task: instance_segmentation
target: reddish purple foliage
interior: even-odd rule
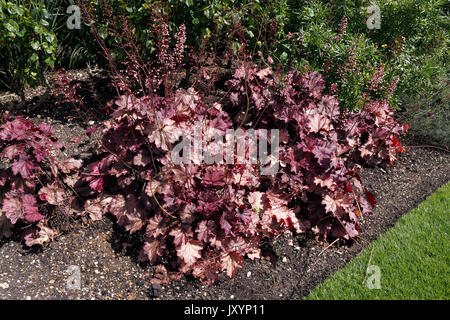
[[[64,147],[52,135],[54,130],[47,124],[34,125],[32,121],[19,117],[13,120],[6,116],[0,128],[0,158],[5,161],[7,167],[0,170],[1,176],[0,182],[1,187],[0,200],[2,206],[0,212],[6,213],[0,215],[0,238],[10,236],[13,226],[19,222],[27,224],[28,236],[30,232],[37,236],[28,239],[27,244],[44,244],[49,234],[53,234],[51,230],[45,226],[45,212],[52,209],[47,206],[67,205],[68,197],[64,188],[63,176],[77,170],[81,167],[81,161],[73,159],[61,161],[56,158],[55,152]],[[36,198],[39,193],[39,202]]]
[[[395,155],[402,150],[396,137],[404,129],[393,120],[391,108],[384,102],[372,101],[362,111],[354,113],[341,113],[336,97],[323,95],[324,81],[318,72],[307,73],[291,72],[283,80],[269,68],[260,69],[252,65],[241,65],[228,83],[230,90],[223,105],[218,103],[207,105],[193,89],[179,89],[173,98],[156,96],[144,96],[140,98],[130,95],[121,96],[116,102],[116,109],[111,120],[104,122],[101,160],[88,167],[86,180],[94,191],[100,192],[96,198],[87,201],[85,209],[95,220],[109,212],[116,216],[118,223],[131,233],[143,232],[146,238],[141,256],[153,263],[167,262],[177,270],[176,277],[184,273],[191,273],[208,283],[214,283],[219,271],[225,271],[230,277],[234,276],[244,257],[254,258],[260,256],[260,242],[272,238],[288,230],[299,233],[310,230],[321,238],[356,239],[360,231],[358,221],[361,213],[368,214],[374,205],[373,196],[363,187],[355,164],[385,165],[395,160]],[[261,176],[262,164],[206,164],[194,155],[192,163],[175,164],[170,155],[175,143],[194,134],[196,124],[200,123],[203,130],[203,142],[207,148],[212,145],[214,134],[223,134],[234,126],[229,114],[237,114],[234,125],[258,129],[280,129],[280,160],[280,170],[273,176]]]

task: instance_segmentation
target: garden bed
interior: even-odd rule
[[[166,286],[153,285],[150,281],[154,274],[153,266],[137,263],[137,253],[140,248],[136,240],[113,222],[111,217],[85,225],[72,222],[54,222],[66,226],[68,231],[44,248],[31,250],[12,240],[0,242],[0,299],[298,299],[304,297],[316,286],[358,254],[365,246],[395,224],[400,217],[416,206],[440,186],[450,180],[450,154],[433,148],[406,147],[406,152],[400,155],[396,164],[385,171],[378,168],[364,168],[361,172],[363,181],[376,197],[377,205],[372,215],[364,217],[360,239],[351,246],[341,246],[337,243],[325,250],[327,244],[321,244],[306,233],[297,237],[283,236],[274,242],[273,249],[266,252],[267,259],[251,261],[247,259],[233,280],[222,274],[214,286],[204,286],[197,280],[185,277]],[[80,267],[82,279],[80,290],[70,290],[66,288],[67,268],[72,265]],[[64,123],[56,119],[56,134],[61,140],[78,129],[80,133],[84,130],[76,124]],[[90,153],[88,141],[82,141],[83,150],[75,150],[69,146],[68,152],[88,157]],[[421,144],[407,136],[403,143],[407,146]]]
[[[1,47],[0,72],[0,299],[300,299],[352,259],[426,197],[449,180],[448,114],[447,11],[440,3],[397,1],[350,4],[344,1],[247,1],[236,7],[236,0],[219,0],[208,6],[200,2],[174,1],[170,6],[157,2],[88,2],[80,0],[68,8],[66,1],[39,0],[31,5],[0,0]],[[74,8],[75,12],[67,21],[65,14]],[[267,143],[272,153],[264,152]],[[412,28],[421,20],[421,28]]]

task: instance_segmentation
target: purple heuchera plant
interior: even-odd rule
[[[395,160],[396,154],[402,150],[395,136],[406,129],[394,122],[392,109],[386,103],[371,101],[363,111],[355,113],[341,112],[335,97],[323,94],[325,83],[318,72],[290,72],[284,79],[269,68],[261,69],[251,64],[244,64],[237,68],[233,78],[228,81],[229,92],[222,104],[214,103],[207,105],[194,89],[179,89],[173,97],[123,95],[116,102],[116,108],[111,120],[104,122],[100,160],[87,167],[84,180],[98,195],[86,202],[85,211],[94,219],[100,219],[106,212],[115,215],[118,223],[131,233],[142,232],[145,238],[141,257],[153,263],[163,263],[174,271],[170,274],[175,278],[184,273],[190,273],[208,283],[213,283],[221,270],[233,278],[245,256],[253,259],[261,256],[260,245],[262,240],[271,239],[289,230],[298,233],[309,230],[321,238],[356,239],[360,230],[359,215],[370,213],[375,203],[373,196],[363,187],[357,171],[357,164],[385,165]],[[198,122],[202,125],[204,146],[211,144],[214,133],[226,135],[226,130],[235,127],[262,129],[280,128],[280,170],[273,176],[260,175],[261,164],[207,164],[195,160],[187,164],[175,164],[170,155],[174,145],[183,138],[191,136]],[[230,114],[239,114],[232,121]]]
[[[52,210],[51,206],[66,206],[70,201],[71,196],[64,187],[64,178],[81,167],[81,161],[71,158],[64,160],[56,159],[56,151],[64,147],[52,135],[54,130],[48,125],[43,123],[37,126],[30,120],[20,117],[13,120],[5,115],[0,130],[0,158],[8,164],[0,170],[0,199],[1,203],[0,218],[0,237],[10,237],[13,225],[20,223],[25,225],[25,231],[23,235],[27,245],[42,244],[51,240],[56,233],[45,225],[46,212]]]

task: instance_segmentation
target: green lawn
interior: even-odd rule
[[[372,243],[357,257],[315,289],[306,299],[450,299],[450,183],[448,183],[439,189],[416,208],[400,219],[396,225]],[[377,266],[380,276],[379,289],[373,288],[377,286]],[[367,268],[371,255],[370,271],[366,273]]]

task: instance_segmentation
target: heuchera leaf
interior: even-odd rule
[[[227,254],[222,255],[221,260],[221,268],[226,271],[227,275],[232,278],[234,277],[238,269],[238,268],[242,267],[243,263],[243,258],[236,253],[234,252],[230,252]]]
[[[49,204],[54,205],[58,205],[63,204],[66,196],[65,193],[64,188],[63,190],[60,186],[59,188],[56,183],[51,184],[53,185],[48,185],[45,187],[41,188],[38,194],[40,199],[48,202]]]
[[[30,160],[28,156],[21,154],[18,159],[14,160],[14,161],[12,165],[12,170],[15,175],[16,175],[20,174],[23,178],[27,178],[31,176],[33,174],[33,170],[36,169],[36,168]]]
[[[187,265],[191,265],[195,263],[200,257],[201,259],[201,252],[203,248],[203,247],[200,242],[196,241],[190,241],[192,242],[187,242],[180,245],[177,249],[177,254]]]
[[[103,179],[102,175],[100,171],[100,163],[98,162],[93,164],[91,168],[90,175],[86,179],[89,183],[90,188],[95,191],[100,192],[102,191],[103,187]]]
[[[22,208],[22,203],[20,198],[12,195],[10,194],[6,194],[6,196],[3,200],[2,205],[2,211],[6,213],[6,217],[10,220],[12,224],[15,224],[18,220],[23,218],[24,216]]]
[[[58,163],[58,166],[60,170],[64,173],[70,173],[77,170],[81,168],[82,164],[82,161],[76,159],[70,158]]]
[[[146,242],[145,243],[143,249],[144,252],[147,256],[150,263],[154,263],[159,259],[160,255],[160,241],[155,239],[153,239]]]
[[[36,204],[36,200],[34,196],[30,194],[26,194],[22,196],[23,206],[25,216],[25,220],[31,223],[36,222],[43,219],[45,217],[39,213],[38,208],[34,205]]]
[[[57,233],[56,231],[38,223],[38,229],[34,228],[30,228],[23,236],[26,245],[30,247],[34,245],[44,245],[54,240],[55,237]]]
[[[19,145],[15,144],[7,147],[3,150],[1,156],[4,156],[8,158],[8,159],[12,159],[14,158],[20,153],[24,152],[25,145]]]
[[[317,113],[312,115],[309,119],[309,126],[312,132],[327,132],[331,130],[332,129],[332,125],[329,119],[322,115]]]
[[[322,201],[322,205],[323,203],[325,206],[326,211],[331,213],[335,213],[340,206],[342,202],[342,199],[336,198],[338,199],[335,199],[332,197],[328,195],[325,195],[325,197]]]

